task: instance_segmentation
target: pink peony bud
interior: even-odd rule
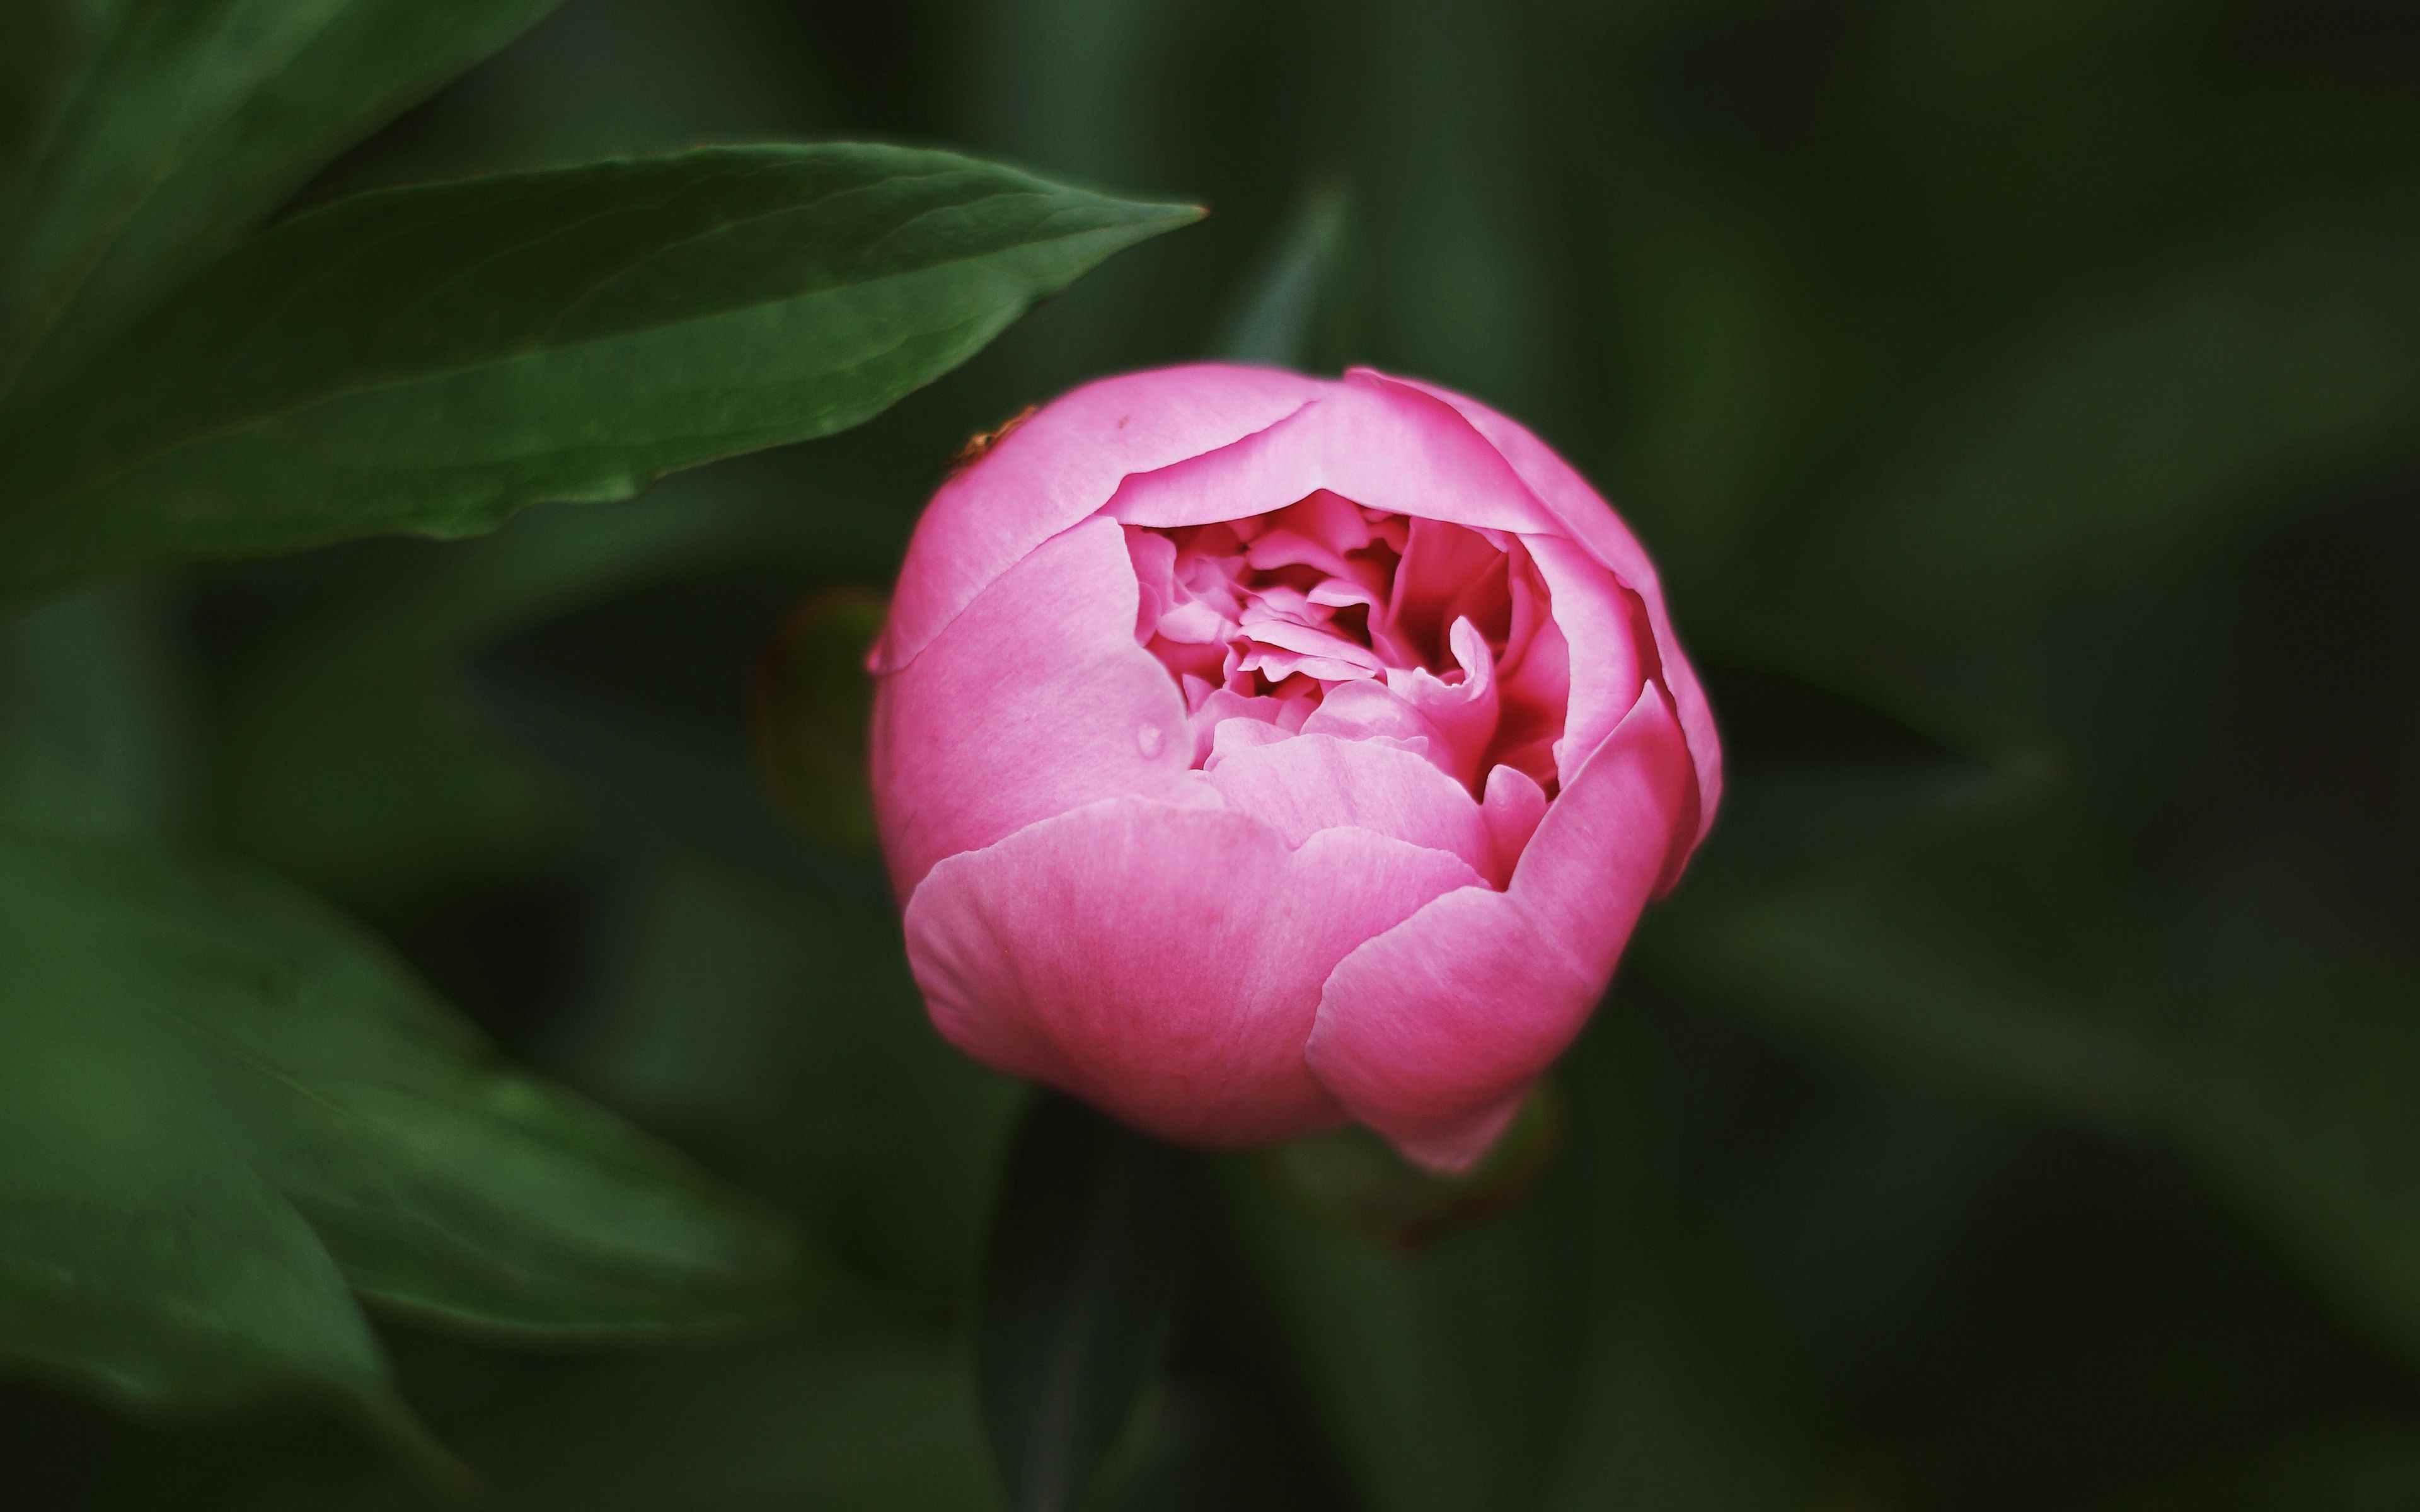
[[[1007,431],[940,488],[916,530],[876,652],[871,771],[878,828],[900,897],[911,969],[940,1033],[988,1065],[1061,1088],[1166,1138],[1214,1146],[1257,1145],[1357,1119],[1432,1168],[1461,1169],[1487,1149],[1601,997],[1645,902],[1675,880],[1715,811],[1721,758],[1708,705],[1672,630],[1653,568],[1630,531],[1584,480],[1525,428],[1469,399],[1360,369],[1333,381],[1255,368],[1199,364],[1112,378],[1075,390]]]

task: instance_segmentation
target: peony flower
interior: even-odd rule
[[[911,969],[939,1032],[989,1066],[1065,1089],[1149,1132],[1189,1144],[1251,1146],[1357,1119],[1424,1166],[1456,1170],[1481,1155],[1593,1010],[1646,902],[1675,881],[1716,809],[1721,759],[1709,707],[1672,630],[1653,568],[1630,531],[1585,481],[1528,431],[1473,400],[1365,370],[1334,381],[1244,366],[1193,365],[1112,378],[1076,390],[1015,425],[941,487],[918,524],[878,646],[871,765],[877,825],[899,898]]]

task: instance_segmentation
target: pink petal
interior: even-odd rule
[[[1225,722],[1237,719],[1269,729],[1274,739],[1287,733],[1280,725],[1286,713],[1285,702],[1270,696],[1245,696],[1221,687],[1206,691],[1206,696],[1191,701],[1195,766],[1199,766],[1211,757],[1216,748],[1218,728]]]
[[[894,884],[904,899],[942,857],[985,846],[1032,822],[1104,797],[1136,794],[1173,801],[1213,801],[1189,772],[1194,742],[1180,690],[1164,667],[1133,639],[1139,592],[1123,533],[1112,521],[1084,522],[1032,552],[982,594],[913,662],[877,681],[870,761],[876,814]]]
[[[1246,558],[1252,568],[1264,571],[1294,565],[1309,565],[1333,577],[1341,577],[1350,572],[1350,563],[1322,543],[1290,530],[1279,529],[1267,532],[1255,539]]]
[[[1173,1139],[1221,1147],[1297,1135],[1338,1121],[1337,1107],[1306,1069],[1302,1048],[1319,1007],[1320,983],[1346,951],[1476,877],[1457,857],[1356,829],[1326,829],[1295,850],[1276,830],[1244,814],[1114,800],[1051,818],[936,866],[905,912],[908,959],[937,1029],[968,1053],[1006,1072],[1044,1081],[1094,1102],[1138,1126]]]
[[[1559,537],[1544,537],[1525,542],[1548,588],[1554,622],[1567,647],[1568,686],[1563,729],[1554,748],[1558,774],[1566,784],[1637,701],[1644,675],[1633,616],[1637,598],[1576,545]]]
[[[1465,780],[1458,768],[1459,752],[1437,725],[1404,696],[1376,680],[1337,683],[1328,687],[1322,702],[1301,724],[1302,733],[1331,735],[1354,741],[1383,741],[1420,754],[1458,785]]]
[[[1037,547],[1103,507],[1128,473],[1150,471],[1229,444],[1265,428],[1339,385],[1282,371],[1220,364],[1196,364],[1109,378],[1075,390],[1041,409],[995,444],[987,455],[943,485],[922,517],[906,555],[885,635],[876,650],[874,671],[892,671],[910,662],[990,584]]]
[[[1498,721],[1493,748],[1499,761],[1515,766],[1540,783],[1559,782],[1563,775],[1555,761],[1554,750],[1566,740],[1572,678],[1570,647],[1561,629],[1548,611],[1544,579],[1527,550],[1512,578],[1514,632],[1498,675]]]
[[[1526,1086],[1517,1092],[1448,1130],[1432,1134],[1408,1136],[1397,1142],[1406,1159],[1428,1169],[1450,1173],[1466,1170],[1494,1146],[1517,1115],[1528,1089]]]
[[[1323,490],[1311,493],[1286,513],[1284,523],[1289,530],[1311,538],[1339,557],[1366,547],[1372,538],[1371,524],[1354,502],[1336,493]]]
[[[1692,779],[1685,739],[1661,690],[1650,684],[1627,717],[1549,809],[1503,892],[1468,888],[1444,894],[1405,922],[1348,954],[1328,979],[1306,1055],[1313,1072],[1348,1114],[1389,1137],[1409,1157],[1449,1169],[1469,1162],[1499,1128],[1505,1109],[1566,1047],[1591,1011],[1663,868],[1670,827],[1687,819]]]
[[[1245,673],[1257,671],[1273,683],[1298,675],[1327,684],[1360,679],[1375,679],[1380,673],[1360,662],[1315,656],[1256,644],[1242,654],[1236,669]]]
[[[1306,596],[1311,604],[1332,609],[1357,605],[1374,609],[1378,604],[1373,591],[1360,580],[1330,577],[1316,584]]]
[[[1156,633],[1171,640],[1190,644],[1211,644],[1222,640],[1228,628],[1227,624],[1213,606],[1195,600],[1187,600],[1169,607],[1153,622]]]
[[[1301,844],[1319,830],[1349,825],[1428,848],[1451,852],[1481,874],[1492,869],[1496,856],[1495,837],[1469,794],[1420,755],[1389,745],[1305,733],[1248,748],[1222,748],[1205,776],[1232,808],[1272,825],[1290,843]]]
[[[1494,865],[1481,869],[1496,887],[1505,886],[1549,806],[1547,797],[1537,782],[1516,767],[1499,764],[1489,772],[1481,807],[1494,847]]]
[[[1388,669],[1371,649],[1331,631],[1273,618],[1253,623],[1249,628],[1252,640],[1274,648],[1345,664],[1373,676],[1384,673]]]
[[[1388,687],[1419,714],[1439,739],[1431,752],[1459,784],[1474,783],[1497,727],[1498,707],[1492,651],[1467,619],[1456,619],[1449,634],[1450,646],[1463,674],[1459,682],[1446,682],[1421,669],[1392,669],[1387,675]]]
[[[1432,650],[1440,644],[1457,596],[1491,571],[1501,573],[1505,554],[1478,532],[1431,520],[1412,520],[1406,547],[1396,574],[1385,621],[1386,630],[1414,646]]]
[[[1294,737],[1276,723],[1274,716],[1264,718],[1256,713],[1217,719],[1209,728],[1209,742],[1205,749],[1202,768],[1205,772],[1222,764],[1229,758],[1245,751],[1285,742]],[[1221,690],[1222,695],[1238,702],[1277,703],[1276,700],[1264,698],[1248,701]]]
[[[1665,887],[1675,877],[1692,847],[1712,824],[1722,791],[1722,765],[1718,735],[1701,686],[1673,629],[1654,567],[1627,524],[1578,472],[1525,426],[1476,400],[1418,380],[1392,378],[1366,368],[1347,372],[1343,384],[1418,390],[1453,407],[1487,440],[1570,534],[1643,599],[1658,653],[1661,679],[1670,690],[1692,756],[1698,792],[1696,822],[1667,871]]]
[[[1533,533],[1562,529],[1498,454],[1446,404],[1409,388],[1331,385],[1321,398],[1276,423],[1219,449],[1126,477],[1105,512],[1128,524],[1173,527],[1235,519],[1282,510],[1324,487],[1362,505],[1460,524]]]
[[[1140,597],[1135,633],[1139,642],[1147,641],[1157,630],[1162,619],[1179,600],[1180,594],[1174,577],[1176,548],[1164,534],[1141,530],[1126,530],[1126,543],[1139,588]]]

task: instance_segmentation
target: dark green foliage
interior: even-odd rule
[[[7,53],[11,108],[0,126],[0,224],[13,228],[0,253],[0,395],[14,386],[41,387],[90,357],[95,346],[272,210],[333,156],[550,11],[558,0],[24,0],[12,13]]]
[[[1065,1099],[1047,1095],[1034,1103],[1013,1142],[985,1250],[984,1288],[976,1325],[976,1365],[990,1443],[1008,1504],[1021,1512],[1049,1512],[1078,1506],[1161,1362],[1191,1250],[1187,1168],[1178,1154]]]
[[[558,1338],[679,1335],[727,1331],[786,1316],[801,1299],[793,1240],[778,1219],[721,1190],[663,1148],[579,1100],[498,1064],[478,1035],[435,1002],[380,949],[307,901],[252,874],[185,864],[114,843],[62,840],[14,829],[0,834],[0,995],[11,1004],[8,1196],[10,1348],[53,1369],[87,1372],[123,1396],[194,1405],[284,1385],[330,1384],[360,1395],[380,1379],[377,1352],[345,1290],[452,1324]],[[80,1356],[73,1341],[128,1335]]]

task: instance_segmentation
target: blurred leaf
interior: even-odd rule
[[[454,1324],[555,1336],[652,1336],[757,1324],[796,1305],[795,1252],[785,1228],[742,1198],[720,1189],[669,1150],[573,1098],[500,1065],[477,1037],[349,926],[265,879],[130,850],[10,832],[0,838],[0,897],[12,945],[0,961],[8,999],[66,1001],[110,1027],[104,1042],[229,1131],[227,1138],[194,1148],[251,1168],[230,1190],[273,1190],[313,1229],[352,1286],[377,1301]]]
[[[932,1032],[907,970],[887,879],[871,858],[781,885],[685,857],[666,857],[633,873],[593,933],[590,970],[601,986],[582,1014],[566,1018],[541,1049],[547,1065],[644,1117],[803,1216],[820,1254],[882,1288],[938,1306],[960,1304],[977,1279],[989,1202],[1023,1089],[977,1067]]]
[[[2236,547],[2268,511],[2307,503],[2307,492],[2274,486],[2283,479],[2342,476],[2400,453],[2420,392],[2420,358],[2404,333],[2418,320],[2410,206],[2387,203],[2352,217],[2337,211],[2157,268],[2123,290],[2081,300],[1910,393],[1872,462],[1827,490],[1818,508],[1792,500],[1759,545],[1790,592],[1750,591],[1741,600],[1760,640],[1804,661],[1836,667],[1910,718],[1998,749],[2043,739],[2071,671],[2042,656],[2045,638],[2103,602],[2133,609],[2163,576]]]
[[[162,830],[180,820],[193,781],[194,720],[180,684],[186,659],[161,595],[148,584],[117,584],[61,598],[0,625],[0,812],[40,813],[52,826],[82,832],[124,834]]]
[[[1681,1109],[1681,1077],[1631,1008],[1616,1001],[1603,1011],[1558,1072],[1571,1095],[1570,1142],[1526,1202],[1416,1251],[1382,1243],[1315,1220],[1257,1180],[1235,1179],[1222,1184],[1239,1262],[1231,1302],[1266,1312],[1274,1332],[1269,1365],[1304,1403],[1312,1428],[1326,1437],[1363,1506],[1381,1512],[1439,1512],[1479,1505],[1706,1509],[1807,1504],[1803,1447],[1787,1407],[1769,1398],[1791,1366],[1724,1253],[1683,1230],[1689,1201],[1662,1167]]]
[[[121,357],[15,416],[8,430],[21,495],[0,531],[9,578],[22,586],[160,561],[263,553],[379,532],[475,533],[536,500],[626,498],[661,472],[853,426],[965,360],[1032,304],[1115,251],[1199,217],[1197,208],[1112,200],[950,154],[865,145],[732,147],[365,194],[300,216],[246,243],[126,338]]]
[[[8,52],[21,54],[31,108],[0,137],[0,224],[11,233],[0,255],[0,394],[41,343],[37,385],[64,371],[293,193],[315,170],[429,90],[510,39],[558,0],[17,0]]]
[[[1841,808],[1837,781],[1746,798],[1642,941],[1641,966],[1654,978],[1814,1043],[1842,1046],[1909,1073],[1994,1090],[2073,1119],[2163,1141],[2198,1164],[2214,1188],[2268,1227],[2352,1313],[2420,1350],[2420,1226],[2406,1196],[2420,1167],[2420,1126],[2396,1070],[2420,1062],[2420,1030],[2409,1014],[2411,972],[2315,910],[2297,879],[2248,871],[2180,910],[2084,829],[2059,783],[2014,771],[1998,779]]]
[[[541,1507],[655,1509],[684,1504],[737,1507],[857,1507],[941,1512],[982,1506],[987,1494],[974,1414],[962,1363],[952,1351],[911,1339],[839,1348],[800,1346],[679,1366],[622,1369],[568,1401],[544,1404],[546,1443],[574,1450],[545,1459],[499,1433],[497,1454],[515,1454],[528,1503]],[[533,1425],[518,1416],[502,1426],[526,1432]],[[621,1429],[599,1436],[601,1424]]]
[[[1020,1512],[1057,1512],[1078,1505],[1162,1363],[1187,1250],[1185,1168],[1178,1154],[1062,1096],[1047,1095],[1035,1101],[1016,1141],[995,1208],[978,1329],[977,1364],[986,1429],[1010,1504]]]
[[[723,485],[737,469],[729,466],[685,475],[640,499],[604,506],[530,510],[492,535],[444,549],[399,540],[356,548],[353,563],[271,563],[253,570],[287,587],[262,645],[244,649],[223,702],[224,746],[214,765],[222,844],[382,921],[399,907],[552,860],[580,831],[574,796],[487,718],[464,669],[480,648],[583,602],[760,546],[763,492],[731,493]]]
[[[431,1411],[433,1425],[494,1489],[493,1504],[534,1512],[650,1512],[690,1506],[731,1512],[824,1507],[888,1512],[968,1512],[993,1504],[976,1413],[962,1353],[948,1338],[874,1313],[835,1337],[798,1334],[770,1341],[647,1354],[535,1358],[411,1350],[401,1365],[417,1388],[432,1376],[455,1378],[450,1411]],[[427,1512],[428,1498],[385,1465],[355,1462],[315,1473],[291,1450],[234,1485],[256,1512]],[[128,1505],[173,1504],[132,1496]]]
[[[1347,226],[1348,197],[1341,186],[1330,184],[1312,190],[1291,215],[1265,262],[1256,270],[1226,319],[1213,350],[1229,361],[1298,368],[1313,363],[1316,333],[1329,286],[1339,275]]]
[[[0,977],[8,986],[8,1052],[0,1057],[0,1357],[77,1381],[130,1407],[187,1411],[316,1389],[362,1405],[385,1398],[386,1365],[334,1262],[296,1210],[243,1162],[239,1138],[178,1063],[155,1059],[124,1041],[112,1001],[94,993],[93,979],[113,964],[85,968],[40,947],[35,915],[22,909],[23,878],[1,881],[10,906],[0,918]]]
[[[864,665],[867,651],[880,632],[888,601],[868,590],[835,589],[814,595],[794,611],[757,667],[750,706],[758,760],[783,808],[814,838],[840,846],[868,851],[875,841],[866,754],[873,688]]]
[[[2204,1505],[2233,1504],[2266,1512],[2295,1512],[2310,1508],[2328,1508],[2337,1512],[2395,1512],[2420,1503],[2420,1432],[2407,1422],[2393,1427],[2364,1425],[2302,1435],[2268,1451],[2261,1462],[2224,1487],[2197,1482],[2185,1489],[2191,1500]]]
[[[592,828],[608,834],[634,833],[789,887],[810,886],[835,856],[800,843],[752,758],[748,722],[749,660],[762,652],[796,586],[786,573],[744,567],[646,585],[634,594],[606,597],[499,643],[477,659],[472,679],[477,702],[494,727],[541,759],[555,785],[587,808]],[[702,580],[714,585],[685,610]]]

